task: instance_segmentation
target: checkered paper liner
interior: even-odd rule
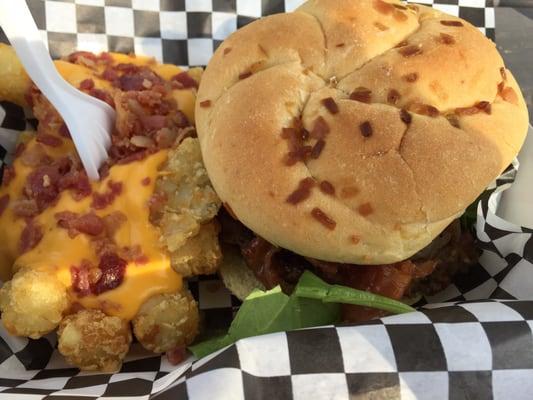
[[[292,399],[332,398],[443,399],[515,399],[530,398],[533,391],[533,271],[533,230],[519,227],[498,218],[495,213],[501,192],[513,182],[518,165],[514,163],[489,188],[479,205],[477,228],[482,255],[479,263],[467,273],[459,275],[449,287],[436,295],[424,298],[419,312],[389,317],[352,326],[322,327],[245,339],[199,361],[188,360],[177,367],[170,365],[165,358],[149,354],[134,344],[121,370],[114,374],[82,373],[66,364],[57,351],[55,334],[35,340],[11,337],[0,326],[0,399],[109,399],[117,397],[136,399],[254,399],[259,398]],[[132,52],[154,56],[160,61],[185,66],[204,65],[224,38],[236,29],[261,16],[295,9],[303,0],[63,0],[59,1],[27,0],[52,56],[58,57],[75,50]],[[240,304],[215,276],[205,276],[189,281],[190,290],[199,302],[206,333],[219,332],[227,328]],[[492,0],[424,0],[419,2],[465,18],[490,37],[494,38],[494,12]],[[0,161],[9,163],[18,132],[35,127],[35,122],[21,109],[9,103],[0,103]],[[0,29],[0,40],[5,40]]]

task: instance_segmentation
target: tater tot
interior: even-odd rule
[[[76,366],[82,370],[93,371],[113,372],[119,369],[128,351],[132,338],[131,332],[128,322],[118,317],[108,316],[99,310],[82,310],[63,319],[58,330],[58,349],[68,362]]]
[[[188,277],[203,274],[211,274],[217,271],[222,255],[218,239],[219,228],[217,222],[211,222],[201,226],[197,235],[191,237],[178,249],[170,253],[171,260],[171,264],[175,271],[184,277]]]
[[[2,313],[1,319],[5,327],[11,334],[19,336],[27,336],[33,338],[38,338],[54,330],[60,322],[65,311],[69,306],[69,302],[66,288],[57,278],[54,272],[42,270],[36,270],[29,268],[21,268],[14,276],[12,280],[4,284],[0,291],[0,309]]]
[[[199,316],[196,302],[188,291],[183,291],[180,293],[156,295],[143,304],[137,315],[132,322],[135,336],[144,347],[149,350],[157,353],[161,353],[182,346],[190,344],[198,332]]]
[[[2,77],[0,85],[0,100],[6,100],[24,106],[26,103],[24,96],[31,84],[30,80],[12,47],[6,44],[0,43],[0,77]]]

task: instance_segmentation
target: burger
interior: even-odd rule
[[[227,286],[242,299],[253,287],[271,288],[278,285],[289,292],[304,271],[310,269],[325,280],[399,299],[434,292],[447,286],[453,274],[475,262],[477,256],[472,235],[457,220],[495,178],[510,164],[524,141],[528,124],[526,105],[514,77],[506,67],[493,42],[466,21],[423,6],[383,0],[310,0],[293,12],[271,16],[255,21],[233,34],[219,46],[202,77],[197,98],[195,117],[204,163],[213,186],[226,210],[221,216],[222,241],[229,245],[232,263],[224,263],[221,273]],[[372,318],[380,312],[351,305],[345,308],[344,318],[351,321]]]

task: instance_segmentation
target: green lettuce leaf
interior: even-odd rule
[[[241,306],[230,327],[227,334],[189,346],[189,350],[199,359],[244,338],[270,333],[323,325],[334,324],[340,320],[340,303],[359,305],[376,308],[395,313],[414,312],[413,308],[401,302],[367,292],[338,285],[332,285],[328,284],[307,270],[300,279],[293,293],[289,296],[283,293],[279,286],[268,291],[254,290],[245,300]]]

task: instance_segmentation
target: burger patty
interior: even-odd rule
[[[415,298],[421,295],[431,295],[443,289],[450,284],[452,278],[457,272],[466,270],[470,265],[476,263],[479,255],[474,243],[474,238],[471,232],[462,230],[458,219],[453,222],[425,248],[407,260],[392,264],[380,265],[360,265],[329,262],[301,256],[290,251],[276,246],[256,235],[222,209],[219,218],[222,227],[221,240],[227,243],[239,246],[245,262],[260,282],[268,289],[280,285],[285,293],[290,293],[305,270],[310,270],[329,283],[347,286],[396,299]],[[383,311],[365,307],[350,305],[343,305],[342,319],[347,322],[362,321],[386,315]]]

